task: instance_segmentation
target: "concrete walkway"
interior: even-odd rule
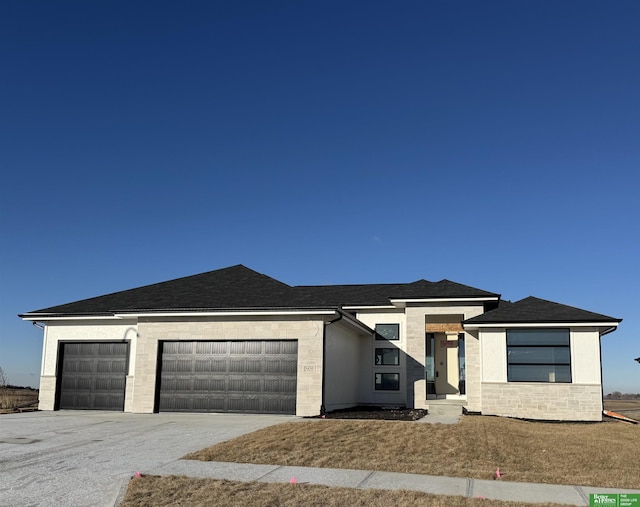
[[[550,502],[581,506],[589,506],[589,493],[635,493],[640,494],[640,490],[626,490],[592,487],[511,482],[500,480],[483,480],[376,471],[285,466],[178,460],[154,469],[140,471],[144,474],[157,475],[183,475],[193,477],[222,479],[238,481],[255,481],[275,483],[289,483],[294,476],[297,483],[303,483],[342,487],[369,489],[384,489],[388,490],[405,489],[440,495],[449,495],[534,503],[545,503]]]

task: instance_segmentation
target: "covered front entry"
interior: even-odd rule
[[[275,413],[280,414],[296,414],[297,366],[297,350],[298,344],[296,340],[227,340],[223,341],[167,341],[159,343],[161,361],[156,409],[163,411]]]
[[[86,409],[124,411],[126,377],[129,346],[128,342],[62,342],[60,346],[58,372],[57,409]]]
[[[460,315],[430,317],[426,324],[425,345],[426,354],[425,363],[425,370],[427,386],[427,399],[460,398],[466,394],[465,347],[465,335],[461,328]]]

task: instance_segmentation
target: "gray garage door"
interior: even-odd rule
[[[59,403],[59,409],[89,409],[122,411],[124,407],[125,390],[128,350],[128,343],[123,342],[105,343],[84,343],[61,343],[61,355]]]
[[[160,411],[276,413],[281,414],[295,414],[297,375],[297,340],[274,340],[262,341],[247,341],[229,341],[163,342],[161,346],[161,368],[158,406]]]

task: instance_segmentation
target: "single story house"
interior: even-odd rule
[[[620,319],[532,297],[515,302],[502,301],[500,295],[446,280],[391,284],[290,286],[239,264],[235,266],[21,314],[20,318],[44,325],[44,337],[40,392],[40,410],[89,409],[147,413],[162,411],[276,413],[315,416],[328,411],[360,405],[402,406],[428,409],[443,403],[475,413],[536,419],[597,421],[602,419],[601,337],[617,328]]]

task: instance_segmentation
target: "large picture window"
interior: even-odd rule
[[[570,335],[569,329],[509,329],[507,332],[508,382],[536,382],[571,383]]]
[[[376,340],[393,340],[391,341],[399,340],[399,324],[376,324],[375,327]]]

